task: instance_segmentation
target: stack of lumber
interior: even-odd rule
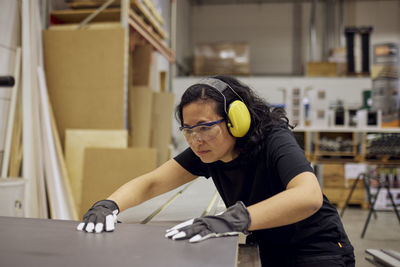
[[[139,16],[142,21],[151,27],[152,29],[159,38],[164,40],[167,39],[167,35],[164,29],[163,30],[164,21],[161,15],[157,10],[155,6],[151,0],[130,0],[131,7],[134,12]],[[77,0],[68,2],[68,6],[76,12],[81,15],[87,12],[92,12],[106,2],[106,0]],[[104,21],[104,19],[110,19],[119,20],[119,16],[117,15],[119,12],[120,1],[115,1],[109,6],[112,7],[104,11],[102,15],[95,19],[97,21]],[[52,16],[62,22],[63,22],[68,11],[56,11],[52,13]]]
[[[23,0],[20,7],[22,14],[21,49],[17,49],[13,75],[16,81],[12,90],[6,130],[4,158],[1,171],[2,178],[15,177],[25,178],[24,217],[76,220],[80,219],[85,211],[97,200],[105,198],[125,182],[157,167],[170,158],[171,129],[174,98],[174,94],[163,92],[154,92],[151,80],[154,45],[132,35],[126,36],[121,24],[109,21],[101,24],[92,23],[81,30],[76,29],[77,18],[82,10],[73,10],[73,19],[70,24],[42,31],[39,8],[39,0]],[[135,39],[135,45],[127,52],[127,38]],[[124,87],[125,73],[129,73],[127,91]],[[128,56],[129,72],[125,63]]]
[[[22,216],[38,218],[75,219],[77,215],[70,192],[68,176],[63,171],[63,157],[60,144],[57,138],[56,128],[52,116],[52,110],[48,100],[47,87],[43,70],[43,58],[40,11],[40,2],[36,0],[23,0],[17,13],[23,15],[15,17],[21,18],[21,30],[20,34],[21,48],[16,49],[14,72],[15,85],[12,89],[6,131],[4,156],[1,168],[1,177],[3,182],[17,178],[23,180],[25,195],[21,203],[23,212],[17,216]]]
[[[107,197],[122,184],[162,164],[170,158],[171,129],[173,113],[174,95],[166,92],[155,92],[153,80],[154,74],[153,61],[154,45],[145,38],[140,38],[131,31],[129,36],[130,48],[127,54],[125,45],[127,41],[124,28],[118,22],[120,14],[119,8],[105,9],[81,29],[76,26],[95,9],[79,8],[79,9],[51,12],[52,22],[58,22],[43,32],[44,48],[44,57],[49,96],[54,109],[55,119],[63,150],[75,208],[80,218],[94,202]],[[126,92],[124,86],[125,60],[128,56],[128,87]],[[139,15],[132,9],[129,14],[132,21]]]

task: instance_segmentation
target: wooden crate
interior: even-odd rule
[[[322,172],[323,176],[323,184],[324,188],[329,187],[344,187],[345,185],[345,177],[344,165],[342,164],[323,164]]]
[[[336,204],[337,208],[342,208],[345,204],[347,198],[351,189],[349,188],[343,188],[330,187],[322,189],[324,194],[325,194],[332,204]],[[353,192],[352,196],[349,202],[349,204],[354,205],[360,205],[363,209],[367,209],[368,207],[368,202],[366,196],[365,191],[366,190],[357,188]]]

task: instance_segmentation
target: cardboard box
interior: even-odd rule
[[[373,48],[373,53],[374,55],[373,60],[373,64],[376,65],[394,65],[398,66],[400,60],[399,45],[395,43],[383,43],[381,44],[375,44]]]
[[[326,76],[331,77],[344,76],[346,71],[346,64],[344,63],[330,62],[307,62],[306,72],[306,76],[313,77]]]
[[[211,43],[207,44],[197,44],[195,48],[194,69],[194,75],[214,75],[218,74],[241,75],[247,75],[250,73],[249,60],[249,45],[246,43]]]
[[[83,184],[82,189],[82,202],[80,208],[80,217],[97,201],[106,198],[121,186],[127,182],[135,178],[152,170],[156,167],[156,150],[149,148],[129,148],[125,149],[113,148],[86,148],[84,156]]]
[[[342,164],[323,164],[322,172],[323,176],[323,187],[344,187],[345,185],[345,172],[344,165]]]
[[[43,32],[44,59],[49,97],[53,107],[61,142],[64,145],[65,129],[124,129],[124,104],[126,100],[124,94],[124,30],[120,25],[108,28],[79,30],[73,29],[59,29],[47,30]]]

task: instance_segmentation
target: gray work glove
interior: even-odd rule
[[[186,221],[167,230],[166,237],[174,240],[189,239],[189,242],[199,242],[212,237],[218,237],[236,235],[240,233],[249,234],[248,229],[250,225],[251,221],[249,213],[242,201],[238,201],[236,204],[230,207],[224,213],[214,216],[207,216]]]
[[[119,207],[114,201],[110,200],[100,200],[93,205],[83,217],[83,221],[77,226],[77,230],[89,232],[93,232],[99,233],[103,231],[113,231],[115,228],[115,224],[117,221],[117,215],[119,212]]]

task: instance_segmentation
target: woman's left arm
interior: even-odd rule
[[[251,218],[251,224],[249,228],[250,231],[277,227],[295,223],[309,217],[319,210],[322,205],[323,198],[320,186],[316,177],[312,172],[302,172],[293,178],[288,184],[285,191],[263,201],[247,207]]]

